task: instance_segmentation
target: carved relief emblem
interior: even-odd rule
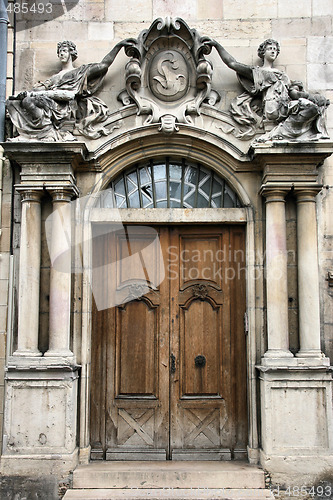
[[[165,101],[176,101],[185,95],[188,89],[189,83],[188,68],[185,60],[182,54],[174,50],[170,50],[168,51],[162,51],[156,54],[152,59],[149,74],[149,80],[150,88],[155,97]]]
[[[127,96],[123,92],[118,97],[126,106],[129,101],[135,103],[137,107],[137,114],[145,116],[144,125],[158,124],[158,130],[165,134],[172,134],[179,131],[179,124],[188,124],[193,125],[195,120],[200,114],[202,103],[209,103],[212,107],[219,99],[219,94],[211,89],[212,65],[205,57],[211,52],[211,47],[208,43],[209,37],[202,37],[195,29],[191,29],[182,19],[160,18],[153,22],[149,29],[142,31],[136,40],[132,40],[132,45],[124,49],[126,53],[131,59],[126,66],[126,86]]]

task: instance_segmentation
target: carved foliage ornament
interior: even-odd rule
[[[209,37],[201,37],[195,29],[190,29],[182,19],[160,18],[153,22],[149,29],[142,32],[136,40],[132,40],[132,45],[125,49],[127,55],[131,58],[126,67],[126,88],[128,97],[122,92],[119,97],[125,105],[131,98],[138,108],[138,115],[148,115],[144,124],[159,123],[159,131],[168,134],[178,131],[177,123],[193,124],[192,117],[200,115],[200,107],[204,101],[213,106],[219,99],[218,93],[211,90],[212,65],[204,57],[211,52],[211,46],[207,45]]]
[[[208,288],[206,285],[202,284],[197,284],[192,287],[193,295],[195,298],[199,298],[201,300],[205,300],[205,299],[208,295]]]

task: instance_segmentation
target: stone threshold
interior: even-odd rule
[[[208,461],[112,461],[94,462],[87,465],[79,465],[73,473],[73,488],[78,489],[136,488],[155,488],[159,489],[168,488],[198,489],[217,488],[239,489],[246,488],[259,489],[265,487],[265,479],[263,470],[244,461]]]
[[[138,500],[145,499],[156,500],[160,499],[177,500],[187,500],[185,499],[208,500],[216,499],[225,500],[274,500],[274,496],[270,490],[262,489],[228,489],[224,488],[214,489],[175,489],[171,488],[157,489],[138,489],[84,489],[68,490],[62,500],[115,500],[119,499]]]

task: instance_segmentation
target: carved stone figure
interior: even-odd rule
[[[103,59],[100,63],[93,63],[74,68],[73,63],[77,57],[76,45],[70,41],[58,42],[57,53],[62,65],[61,71],[42,83],[35,86],[32,91],[22,92],[15,96],[10,97],[7,103],[7,109],[12,122],[19,134],[14,140],[70,141],[75,139],[73,135],[81,134],[87,138],[94,139],[110,134],[113,129],[109,127],[109,110],[106,104],[100,99],[93,95],[101,86],[105,75],[121,48],[131,44],[126,40],[117,44]]]
[[[235,124],[234,128],[230,127],[225,131],[233,134],[240,139],[250,139],[262,128],[266,133],[259,138],[258,142],[283,139],[292,140],[315,140],[329,138],[325,124],[325,111],[330,102],[319,94],[306,93],[301,82],[291,81],[285,72],[272,67],[280,51],[279,43],[275,40],[267,39],[258,47],[258,55],[263,61],[263,65],[253,67],[238,62],[217,42],[213,40],[207,43],[215,48],[223,61],[227,66],[237,72],[238,79],[246,91],[231,102],[229,110]]]

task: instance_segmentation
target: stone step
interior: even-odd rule
[[[130,489],[179,488],[184,489],[199,488],[204,489],[209,488],[218,489],[222,488],[231,489],[259,489],[265,487],[264,472],[260,469],[245,462],[191,461],[154,461],[150,462],[144,461],[137,461],[133,462],[99,462],[78,466],[75,470],[73,476],[73,489],[109,489],[113,488],[120,489],[126,488]]]
[[[169,488],[161,489],[80,489],[68,490],[62,500],[140,500],[144,499],[155,500],[192,500],[255,500],[274,500],[274,495],[270,490],[262,489],[179,489],[173,489]]]

